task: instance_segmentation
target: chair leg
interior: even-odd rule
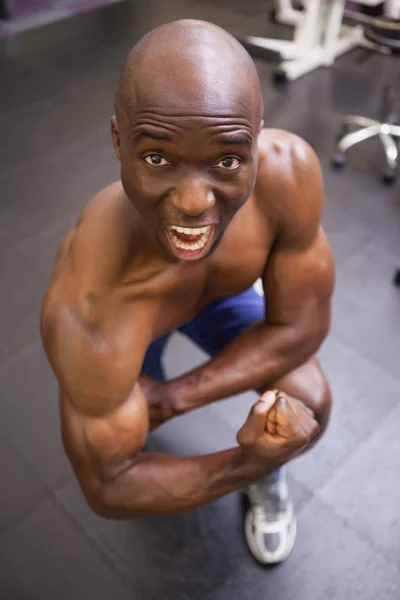
[[[388,133],[392,136],[396,137],[400,137],[400,126],[396,125],[388,125]]]
[[[397,169],[398,163],[398,150],[397,145],[393,138],[389,135],[382,133],[381,132],[379,136],[384,148],[387,164],[389,168],[394,170]]]
[[[337,147],[337,151],[344,153],[350,148],[355,145],[365,140],[380,134],[380,124],[378,123],[369,127],[350,133],[346,135],[338,142]]]
[[[383,122],[394,122],[395,115],[394,114],[394,109],[396,98],[396,92],[394,86],[391,84],[384,86],[382,97],[382,101],[380,119]]]

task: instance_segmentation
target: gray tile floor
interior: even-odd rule
[[[108,116],[112,110],[113,92],[122,58],[132,43],[153,26],[178,17],[197,17],[214,21],[236,34],[261,35],[275,30],[268,22],[269,5],[262,0],[208,0],[150,0],[125,3],[8,42],[0,50],[0,271],[1,275],[0,362],[1,411],[0,416],[0,599],[8,600],[160,599],[221,600],[273,599],[292,600],[397,600],[400,596],[400,449],[398,433],[400,426],[400,290],[391,285],[393,270],[400,262],[400,187],[384,188],[378,179],[383,158],[377,142],[368,143],[351,153],[349,168],[341,173],[331,172],[329,159],[341,113],[356,112],[372,115],[377,110],[379,89],[387,59],[375,56],[359,66],[356,51],[337,62],[333,69],[315,72],[282,91],[271,86],[271,65],[257,61],[265,98],[265,122],[303,135],[318,152],[325,172],[326,200],[323,221],[336,256],[337,276],[332,333],[320,353],[334,391],[335,407],[329,433],[313,452],[290,466],[290,482],[299,517],[298,543],[286,564],[267,572],[252,561],[243,541],[239,496],[235,494],[183,516],[123,522],[104,521],[86,507],[60,444],[56,384],[43,355],[38,334],[39,305],[51,270],[57,243],[94,192],[118,176],[109,138]],[[212,451],[231,445],[254,396],[247,393],[169,423],[151,438],[150,445],[161,450],[185,454]],[[201,352],[177,335],[169,345],[166,360],[169,376],[176,375],[205,359]],[[275,33],[286,36],[288,31],[279,29]]]

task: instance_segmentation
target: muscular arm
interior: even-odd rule
[[[252,460],[238,447],[210,455],[183,458],[160,453],[147,453],[143,451],[149,427],[147,402],[137,381],[145,348],[148,342],[147,326],[149,319],[145,308],[138,306],[135,317],[128,320],[123,308],[113,312],[111,302],[106,314],[118,316],[99,323],[89,309],[90,319],[58,299],[67,295],[63,291],[51,293],[46,301],[42,315],[42,338],[48,356],[60,384],[60,400],[63,442],[67,453],[88,503],[101,516],[117,519],[130,518],[139,515],[170,514],[201,505],[242,487],[277,468],[277,461]]]
[[[281,212],[277,236],[269,257],[263,277],[263,284],[267,307],[265,320],[255,324],[204,365],[166,384],[166,392],[173,400],[177,413],[251,389],[267,388],[275,381],[308,360],[319,348],[328,331],[330,323],[330,307],[334,276],[333,261],[328,243],[320,226],[323,192],[322,179],[318,160],[311,149],[303,141],[296,139],[291,166],[292,176],[280,194]]]

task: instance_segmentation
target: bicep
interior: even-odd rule
[[[68,397],[64,390],[60,389],[60,404],[61,410],[62,432],[64,447],[83,489],[89,497],[96,489],[116,479],[120,473],[133,465],[136,457],[140,454],[145,443],[149,428],[147,402],[138,384],[134,383],[131,394],[111,411],[94,416],[86,414],[79,410],[79,397],[72,399]]]
[[[78,317],[67,309],[58,311],[55,318],[50,318],[44,332],[44,339],[47,353],[60,386],[60,403],[63,441],[65,449],[83,489],[89,496],[96,487],[114,479],[127,465],[132,463],[144,445],[148,432],[148,415],[147,402],[137,381],[140,371],[145,345],[139,328],[114,327],[112,335],[105,335],[98,330],[84,326]]]
[[[294,245],[284,245],[280,247],[279,243],[272,253],[263,278],[263,283],[267,309],[267,321],[272,324],[314,327],[318,329],[325,330],[329,328],[331,299],[334,280],[334,266],[331,251],[327,240],[322,228],[318,228],[310,243],[299,248]]]

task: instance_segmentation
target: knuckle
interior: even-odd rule
[[[250,415],[253,416],[257,416],[260,414],[262,406],[260,401],[258,401],[251,407],[250,411]]]
[[[321,425],[315,420],[314,419],[313,434],[316,435],[321,429]]]
[[[276,397],[277,401],[283,404],[287,403],[288,404],[292,403],[291,402],[291,401],[287,395],[283,392],[278,392],[277,396]]]
[[[314,428],[311,426],[303,424],[299,424],[297,428],[296,429],[296,437],[297,441],[301,446],[306,445],[309,443],[313,436],[313,434]]]
[[[300,445],[302,446],[307,445],[310,441],[310,435],[309,435],[304,431],[298,435],[298,440]]]
[[[245,433],[244,434],[243,430],[240,430],[237,435],[237,440],[238,444],[242,446],[246,446],[247,445],[247,441]]]
[[[301,411],[305,414],[309,416],[314,417],[314,410],[309,406],[302,402],[300,405],[301,409]]]

